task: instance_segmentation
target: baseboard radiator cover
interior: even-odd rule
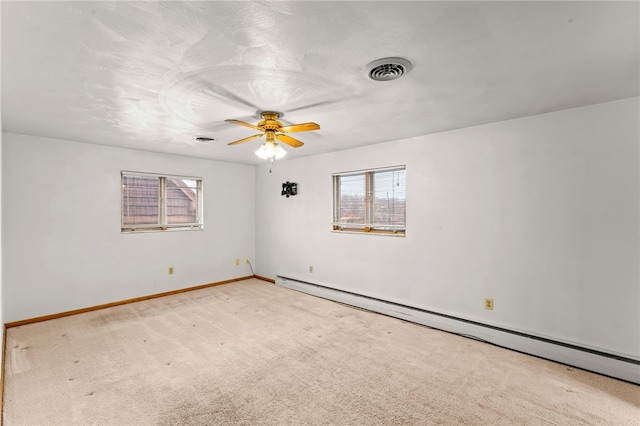
[[[640,360],[583,347],[568,343],[478,322],[396,303],[342,290],[284,275],[277,275],[275,281],[276,285],[393,317],[464,336],[477,339],[520,352],[634,383],[640,385]]]

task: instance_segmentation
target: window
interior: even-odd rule
[[[121,232],[155,231],[173,229],[203,229],[202,210],[202,179],[198,178],[159,175],[124,171],[121,174],[122,185],[121,202]]]
[[[333,175],[333,188],[334,192],[333,209],[333,231],[362,232],[385,234],[405,235],[406,187],[405,166],[388,168],[353,172],[337,173]]]

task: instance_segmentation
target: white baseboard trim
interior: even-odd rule
[[[278,275],[275,281],[277,285],[327,299],[442,330],[482,340],[499,346],[561,363],[630,382],[640,384],[640,361],[630,358],[538,336],[435,312],[428,311],[375,298],[329,287],[290,277]]]

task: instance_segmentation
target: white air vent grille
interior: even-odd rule
[[[388,81],[397,79],[410,71],[412,66],[411,62],[403,58],[383,58],[369,63],[365,68],[368,78],[375,81]]]
[[[210,137],[204,136],[194,136],[193,139],[199,142],[214,142],[215,140],[215,139]]]

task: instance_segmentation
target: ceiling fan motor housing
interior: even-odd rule
[[[265,129],[266,130],[277,130],[282,127],[282,123],[277,120],[279,113],[266,111],[262,113],[264,120],[260,121],[257,126]]]

